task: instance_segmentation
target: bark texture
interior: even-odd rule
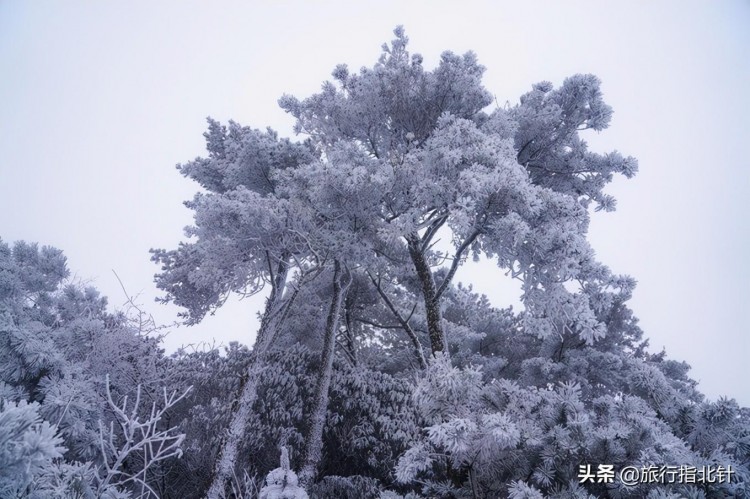
[[[334,260],[333,294],[326,322],[320,372],[315,390],[313,411],[310,418],[311,423],[305,444],[303,465],[299,476],[301,485],[306,488],[313,482],[317,474],[317,469],[322,457],[322,450],[323,444],[322,437],[326,419],[335,348],[335,337],[338,330],[342,304],[349,284],[342,284],[342,271],[340,261]]]
[[[448,352],[447,342],[442,324],[442,314],[440,308],[439,298],[433,275],[425,256],[424,252],[420,249],[420,240],[416,236],[408,240],[408,245],[409,253],[415,268],[417,276],[421,284],[432,354],[434,355],[439,352]]]

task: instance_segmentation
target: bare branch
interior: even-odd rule
[[[368,270],[367,274],[386,305],[393,314],[409,336],[412,342],[416,356],[422,369],[426,369],[427,364],[420,341],[418,337],[407,320],[405,320],[397,310],[391,301],[382,289],[379,278],[377,281]]]
[[[189,387],[179,396],[176,391],[168,395],[164,387],[163,392],[163,406],[159,409],[154,401],[152,405],[149,417],[140,423],[138,414],[141,398],[141,385],[137,387],[135,402],[128,412],[128,396],[124,397],[121,406],[114,402],[110,388],[109,375],[105,379],[105,386],[108,403],[113,412],[122,432],[122,443],[119,447],[115,445],[114,421],[110,423],[109,433],[106,437],[101,421],[99,421],[99,445],[106,474],[100,480],[98,486],[99,496],[113,487],[121,487],[131,482],[140,486],[142,490],[147,489],[149,493],[139,497],[158,497],[157,493],[145,482],[148,469],[160,461],[183,454],[180,448],[185,434],[174,434],[172,427],[160,431],[157,426],[167,411],[186,397],[193,386]],[[125,472],[122,468],[127,459],[134,454],[140,454],[144,467],[134,475]]]

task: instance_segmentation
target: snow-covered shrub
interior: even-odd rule
[[[410,442],[418,433],[417,414],[410,399],[409,386],[405,380],[362,366],[352,367],[343,363],[337,364],[331,388],[331,396],[327,426],[324,436],[324,457],[321,468],[321,476],[332,475],[344,476],[361,475],[374,478],[385,483],[394,482],[393,467]]]
[[[586,497],[588,493],[608,494],[605,484],[593,483],[577,487],[579,466],[594,463],[612,464],[617,471],[625,466],[643,467],[654,464],[673,463],[701,463],[726,466],[731,464],[738,471],[736,484],[711,484],[716,493],[737,493],[744,490],[744,471],[737,454],[716,455],[717,449],[730,449],[735,453],[743,446],[710,444],[714,458],[704,457],[671,430],[670,426],[645,400],[633,395],[609,395],[586,400],[578,384],[564,383],[546,387],[523,386],[508,380],[483,381],[480,371],[470,367],[464,369],[452,368],[444,357],[434,360],[414,388],[413,397],[425,425],[421,435],[401,457],[396,468],[396,477],[403,484],[419,482],[424,494],[449,494],[493,497],[511,493],[512,497],[539,497],[555,493],[562,497]],[[741,420],[731,404],[724,402],[701,411],[714,421],[710,435],[722,435],[721,420],[742,426]],[[655,484],[641,484],[617,492],[622,497],[644,497]],[[684,486],[678,490],[686,494],[695,492],[696,487]],[[738,437],[735,433],[731,440],[738,443]]]
[[[291,470],[287,448],[282,446],[281,451],[280,466],[270,471],[266,478],[266,485],[260,490],[259,499],[309,499],[305,490],[299,486],[298,478],[295,472]]]

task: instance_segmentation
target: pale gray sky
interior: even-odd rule
[[[640,160],[640,173],[632,180],[617,180],[607,190],[618,198],[618,212],[594,215],[590,237],[600,259],[618,273],[628,273],[640,281],[631,304],[656,352],[665,346],[671,358],[688,361],[707,396],[729,395],[750,406],[748,311],[750,307],[750,266],[748,262],[750,178],[746,150],[750,140],[750,1],[570,2],[433,2],[401,1],[251,2],[29,2],[0,0],[0,235],[6,242],[22,239],[62,248],[78,278],[90,281],[118,306],[125,300],[111,269],[115,269],[131,294],[141,293],[140,300],[163,323],[174,319],[176,310],[152,303],[157,293],[151,279],[157,268],[149,260],[149,247],[174,248],[192,218],[181,202],[192,197],[198,186],[180,177],[174,166],[204,153],[205,116],[263,128],[270,125],[284,135],[291,136],[292,121],[275,103],[284,92],[303,97],[317,91],[338,62],[354,68],[372,65],[397,24],[405,25],[413,52],[422,53],[429,68],[443,50],[474,51],[487,69],[485,84],[501,103],[514,102],[535,82],[548,79],[558,86],[566,76],[585,71],[601,77],[605,99],[616,110],[610,129],[587,138],[595,150],[617,149]],[[166,349],[202,341],[252,341],[262,296],[229,305],[197,327],[175,329],[166,339]],[[471,266],[458,274],[503,307],[511,298],[495,291],[497,272]]]

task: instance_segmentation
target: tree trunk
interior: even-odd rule
[[[210,499],[224,499],[227,482],[233,474],[236,462],[239,443],[243,440],[246,426],[252,412],[252,408],[257,396],[257,385],[260,373],[262,369],[258,357],[254,356],[248,369],[247,376],[242,388],[240,398],[233,406],[233,413],[228,432],[222,445],[219,457],[216,463],[213,480],[206,497]]]
[[[422,288],[431,348],[433,355],[441,351],[447,354],[448,350],[447,342],[442,324],[442,315],[436,287],[432,272],[426,259],[424,253],[420,248],[419,237],[415,236],[408,239],[408,247],[410,256],[415,267],[416,272]]]
[[[304,457],[303,465],[299,476],[301,485],[306,488],[312,483],[317,474],[317,469],[322,457],[322,450],[323,444],[322,437],[325,424],[329,397],[329,390],[332,374],[335,346],[335,336],[338,329],[342,301],[349,285],[342,286],[341,279],[341,266],[339,260],[334,260],[333,294],[326,323],[324,334],[324,340],[320,370],[315,392],[312,413],[310,419],[310,428],[305,442]]]
[[[252,408],[257,396],[257,386],[262,370],[262,357],[273,343],[274,338],[285,315],[286,308],[282,312],[282,299],[289,268],[287,262],[282,260],[278,265],[276,274],[272,278],[272,290],[265,307],[255,345],[251,354],[247,374],[240,387],[240,397],[232,404],[232,416],[228,430],[221,443],[219,455],[215,465],[212,483],[206,495],[207,499],[221,499],[225,497],[225,493],[227,481],[233,476],[239,444],[243,440],[247,423],[252,414]],[[289,300],[286,306],[291,308],[296,292]]]
[[[351,300],[351,295],[348,295],[344,301],[345,310],[344,310],[346,338],[346,346],[345,348],[351,361],[352,366],[356,367],[358,363],[357,349],[353,329],[354,325],[351,311],[353,304]]]

